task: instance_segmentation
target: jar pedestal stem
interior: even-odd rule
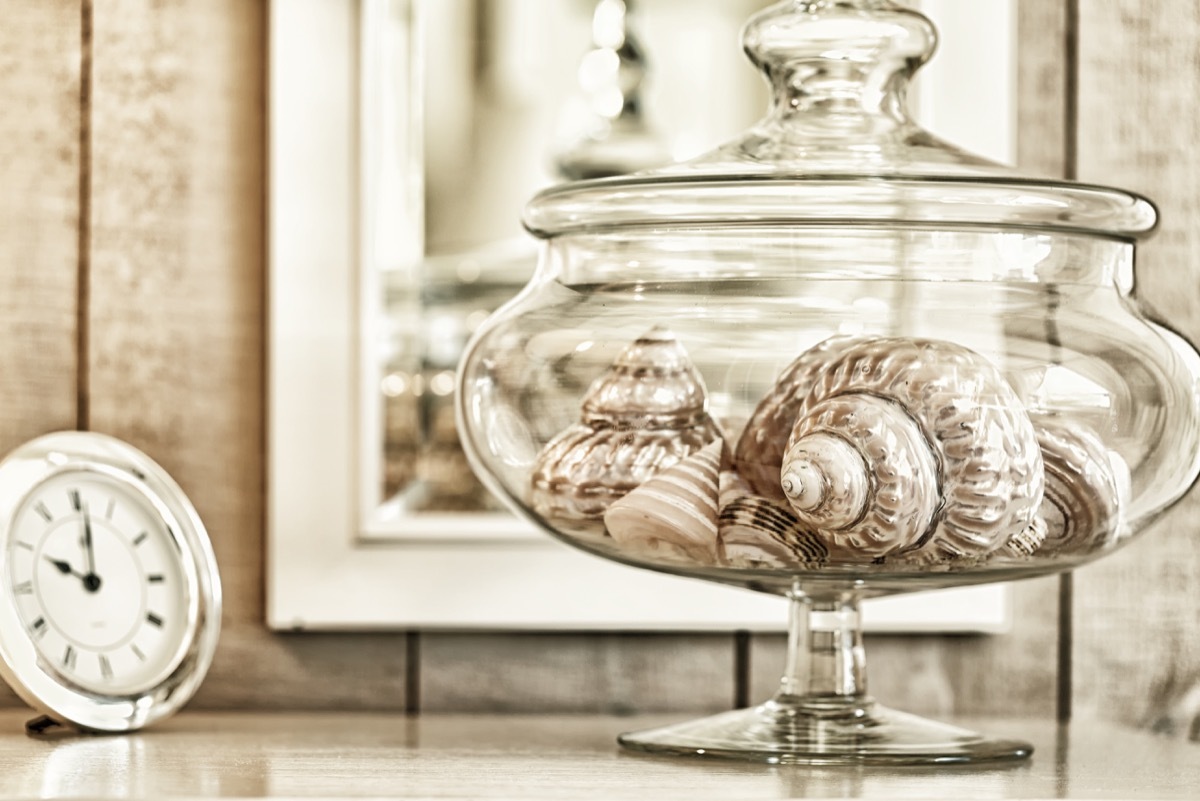
[[[749,708],[652,730],[623,734],[618,741],[631,750],[655,753],[729,758],[778,764],[951,764],[1023,759],[1032,754],[1032,746],[1025,742],[990,738],[964,729],[888,709],[867,695],[861,613],[855,597],[816,601],[799,594],[790,600],[788,652],[779,690],[768,702]]]

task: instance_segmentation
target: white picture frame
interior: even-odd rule
[[[409,239],[392,237],[390,247],[420,249],[419,177],[404,175],[408,156],[420,157],[417,143],[403,141],[403,126],[393,125],[387,142],[398,157],[379,164],[380,129],[390,118],[367,99],[378,87],[365,52],[389,35],[390,15],[410,0],[271,0],[269,49],[268,482],[267,623],[276,630],[518,629],[525,630],[781,630],[787,621],[784,600],[733,588],[630,568],[578,552],[508,515],[421,515],[398,526],[380,522],[368,484],[377,454],[364,447],[381,425],[373,405],[359,402],[379,385],[364,365],[375,271],[364,268],[376,240],[370,227],[371,205],[380,202],[379,181],[400,181],[386,192],[392,217],[409,220]],[[1015,154],[1016,87],[1016,4],[1008,0],[926,0],[921,7],[937,21],[946,46],[923,73],[915,106],[922,121],[945,138],[1004,161]],[[1004,586],[990,585],[895,597],[867,603],[864,616],[871,631],[994,632],[1008,628],[1010,597]],[[414,38],[399,53],[419,66],[419,42]]]

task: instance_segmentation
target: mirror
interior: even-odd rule
[[[533,269],[534,243],[520,232],[519,214],[530,194],[555,179],[556,163],[595,124],[596,96],[580,85],[580,66],[598,46],[592,29],[599,0],[272,0],[270,18],[269,271],[267,620],[279,630],[436,628],[578,630],[769,630],[780,626],[780,599],[624,567],[582,554],[494,507],[459,461],[449,413],[453,363],[473,325],[518,287]],[[765,0],[625,0],[647,65],[640,89],[645,126],[679,159],[703,152],[761,117],[767,93],[737,45],[740,26]],[[914,109],[923,123],[952,141],[1000,160],[1011,160],[1015,137],[1016,5],[1009,0],[925,0],[919,5],[939,23],[945,45],[922,74]],[[996,631],[1007,625],[1009,604],[1001,586],[957,590],[955,599],[917,595],[880,600],[867,610],[871,630]]]
[[[367,397],[367,451],[376,457],[365,468],[374,497],[363,497],[373,522],[367,530],[385,538],[469,525],[457,515],[502,512],[502,507],[474,477],[459,446],[453,411],[454,371],[465,342],[488,314],[519,291],[535,269],[536,244],[519,226],[521,207],[537,190],[556,181],[633,171],[700,154],[753,123],[766,107],[766,87],[737,47],[740,25],[767,0],[420,0],[388,6],[385,17],[362,28],[375,42],[364,50],[364,88],[386,133],[364,144],[378,182],[367,190],[370,270],[375,271],[378,310],[381,335],[375,346],[377,390]],[[398,106],[395,84],[404,82],[415,102]],[[404,143],[405,158],[396,160],[396,142]]]

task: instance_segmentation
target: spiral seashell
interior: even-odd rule
[[[701,564],[713,564],[717,559],[719,471],[723,442],[716,440],[669,468],[663,470],[643,484],[611,504],[604,515],[604,524],[612,539],[625,549],[647,552],[656,551],[679,555]]]
[[[604,374],[591,385],[582,403],[581,420],[552,439],[538,455],[531,477],[531,506],[543,518],[562,520],[600,520],[611,504],[661,471],[716,440],[725,441],[719,426],[707,413],[707,392],[702,378],[673,334],[658,326],[626,347]]]
[[[727,566],[750,568],[809,569],[829,561],[829,550],[819,537],[803,527],[791,510],[766,498],[750,495],[742,495],[722,504],[719,519],[719,534],[721,561]]]
[[[736,448],[735,467],[758,490],[778,452],[779,492],[790,501],[800,521],[824,537],[834,551],[846,551],[876,558],[928,549],[933,559],[974,558],[994,551],[1030,525],[1043,493],[1042,459],[1029,417],[1002,375],[982,356],[957,344],[937,340],[838,337],[804,353],[784,373],[773,392],[761,402]],[[793,425],[785,442],[781,426],[790,414]]]
[[[814,406],[796,425],[781,470],[781,484],[788,501],[806,523],[821,526],[838,549],[871,557],[882,556],[917,546],[929,530],[939,503],[937,462],[920,429],[900,405],[864,393],[836,396]],[[884,464],[886,469],[873,469]]]
[[[789,438],[801,405],[825,365],[858,340],[850,337],[832,337],[817,344],[805,352],[783,371],[770,393],[760,401],[738,440],[733,457],[733,464],[736,471],[751,487],[755,493],[777,501],[785,501],[780,482],[780,469]]]
[[[1098,435],[1083,425],[1048,415],[1036,415],[1034,422],[1045,465],[1046,489],[1038,514],[1046,522],[1047,536],[1035,553],[1038,557],[1062,554],[1085,554],[1113,544],[1119,532],[1121,496],[1112,461],[1117,456],[1106,449]]]

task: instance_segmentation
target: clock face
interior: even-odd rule
[[[104,696],[133,695],[161,683],[183,660],[196,621],[195,580],[185,568],[176,534],[148,499],[126,482],[93,470],[72,470],[53,475],[38,484],[15,511],[8,540],[4,582],[18,616],[44,666],[67,683]]]

